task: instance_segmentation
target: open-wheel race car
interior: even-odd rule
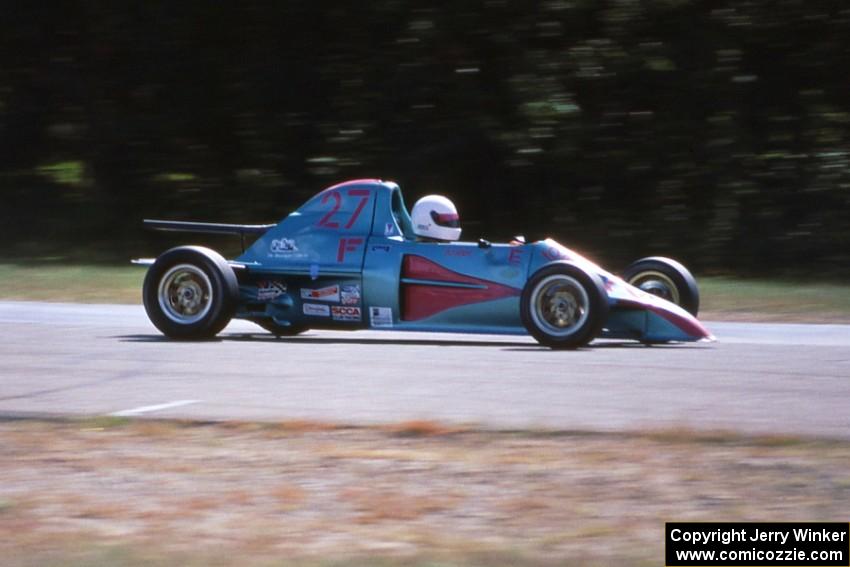
[[[696,318],[700,297],[693,275],[677,261],[659,257],[646,258],[633,263],[618,277],[551,239],[526,244],[521,237],[509,243],[461,242],[458,214],[449,200],[438,196],[423,197],[409,214],[397,184],[374,179],[349,181],[323,190],[275,225],[241,225],[145,220],[149,228],[177,231],[224,233],[258,237],[239,257],[229,261],[209,248],[194,246],[173,247],[155,259],[135,260],[150,266],[144,281],[143,300],[149,319],[166,337],[196,339],[215,337],[234,317],[249,320],[277,336],[293,336],[310,329],[364,329],[499,334],[529,334],[542,344],[554,348],[577,348],[597,338],[633,339],[647,344],[714,339]]]

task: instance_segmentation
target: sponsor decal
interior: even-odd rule
[[[522,248],[511,248],[508,255],[508,263],[513,266],[519,266],[521,263],[523,252]]]
[[[275,254],[298,251],[296,244],[294,239],[285,238],[281,238],[272,240],[270,246],[270,251]]]
[[[302,307],[304,315],[319,317],[330,317],[330,309],[328,305],[318,304],[304,303]]]
[[[340,300],[340,287],[337,285],[317,289],[301,288],[300,293],[302,299],[307,299],[317,301],[324,301],[338,303]]]
[[[444,249],[444,254],[447,256],[454,256],[467,257],[472,255],[472,251],[470,249],[458,247],[450,246]]]
[[[257,301],[270,301],[275,299],[286,293],[287,287],[285,282],[277,280],[262,280],[257,282]]]
[[[370,321],[371,327],[393,327],[393,320],[392,309],[388,307],[369,307]]]
[[[515,268],[506,268],[500,271],[501,278],[509,279],[514,279],[519,275],[520,271]]]
[[[340,291],[341,304],[346,305],[359,305],[361,300],[360,286],[356,285],[342,285]]]
[[[569,254],[557,247],[553,246],[547,246],[547,248],[543,251],[542,255],[547,259],[551,261],[560,260],[569,260],[570,258]]]
[[[374,252],[384,252],[386,253],[390,252],[391,248],[389,245],[373,245],[370,249]]]
[[[303,259],[309,257],[305,252],[300,252],[294,239],[282,237],[283,238],[273,239],[270,243],[268,257],[291,259]]]
[[[333,320],[340,321],[361,321],[361,311],[360,307],[348,306],[331,306],[331,311]]]
[[[395,227],[394,223],[388,221],[385,225],[384,236],[391,236],[395,235]]]

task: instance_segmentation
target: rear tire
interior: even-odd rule
[[[573,349],[586,345],[599,334],[607,318],[609,309],[608,298],[601,280],[598,275],[589,272],[570,262],[560,262],[542,267],[529,280],[523,290],[520,301],[521,319],[528,332],[540,343],[554,349]]]
[[[663,257],[647,257],[639,260],[631,264],[623,273],[622,278],[629,284],[646,292],[663,298],[683,308],[694,316],[698,315],[700,300],[698,287],[694,277],[686,267],[677,261]]]
[[[229,323],[235,312],[239,296],[239,289],[236,275],[223,257],[213,250],[197,246],[184,246],[171,249],[161,255],[149,269],[145,278],[143,288],[143,302],[150,321],[166,336],[177,339],[205,339],[214,337]]]

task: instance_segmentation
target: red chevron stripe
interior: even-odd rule
[[[402,277],[429,280],[450,283],[472,284],[486,286],[478,289],[420,284],[402,284],[402,319],[410,321],[425,319],[450,308],[520,295],[521,290],[493,282],[457,273],[421,256],[406,255],[403,262]]]

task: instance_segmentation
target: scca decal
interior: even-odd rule
[[[361,310],[359,307],[343,306],[331,306],[332,319],[339,321],[360,321],[362,317]]]

